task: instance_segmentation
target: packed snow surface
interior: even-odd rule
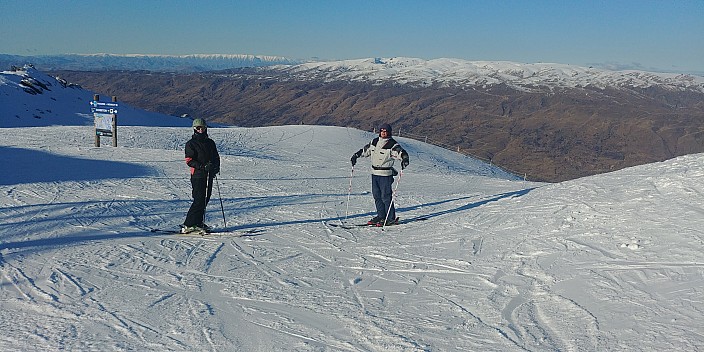
[[[232,233],[201,238],[149,232],[151,228],[174,229],[181,223],[190,204],[190,185],[182,151],[191,128],[120,126],[118,147],[94,147],[92,126],[0,128],[0,142],[4,168],[0,186],[0,350],[281,351],[691,351],[704,346],[704,159],[703,153],[557,184],[529,183],[461,155],[404,138],[398,140],[409,151],[411,164],[396,180],[396,202],[401,219],[428,219],[386,228],[343,228],[332,225],[362,223],[373,216],[368,159],[361,159],[353,171],[348,158],[374,135],[341,127],[295,126],[256,128],[210,128],[210,134],[219,147],[223,165],[207,214],[207,224]]]

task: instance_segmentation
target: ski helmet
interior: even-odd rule
[[[382,129],[387,131],[389,136],[393,135],[392,134],[392,128],[390,124],[386,123],[385,123],[381,125],[379,129],[381,131]]]
[[[201,118],[197,118],[193,120],[192,126],[193,128],[200,127],[207,127],[205,120]]]

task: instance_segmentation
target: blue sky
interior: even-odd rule
[[[704,73],[704,0],[616,0],[612,1],[528,0],[499,1],[407,0],[306,0],[294,1],[248,0],[189,1],[117,0],[65,1],[51,0],[0,0],[0,54],[34,55],[73,53],[158,54],[244,54],[281,56],[299,59],[315,58],[329,60],[376,57],[459,58],[469,60],[503,60],[527,63],[544,62],[656,70]]]

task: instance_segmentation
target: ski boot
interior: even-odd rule
[[[383,222],[384,219],[380,217],[376,216],[375,216],[367,222],[367,226],[368,225],[378,226],[379,224],[379,223]]]
[[[182,224],[180,233],[183,234],[205,234],[206,232],[203,228],[197,225],[191,226],[187,226],[183,225]]]
[[[383,219],[379,221],[376,225],[378,227],[382,227],[386,226],[397,225],[399,222],[399,217],[394,218],[396,219],[390,219],[385,222],[384,221]]]

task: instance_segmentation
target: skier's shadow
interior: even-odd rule
[[[425,220],[443,215],[461,212],[476,208],[486,204],[504,199],[524,196],[537,187],[533,187],[520,190],[498,194],[482,200],[462,205],[452,209],[444,210],[426,214],[419,215],[412,218],[405,219],[406,221]],[[250,224],[233,227],[230,231],[244,230],[258,228],[275,227],[288,225],[305,224],[321,222],[342,221],[343,219],[339,217],[330,217],[332,218],[317,219],[295,220],[283,222]],[[468,196],[464,197],[449,199],[407,207],[397,209],[398,212],[403,212],[415,210],[426,207],[436,206],[448,203],[451,203],[463,200],[476,198],[476,196]],[[346,219],[354,219],[363,218],[376,214],[372,212],[357,214],[347,216]]]
[[[97,241],[104,241],[113,239],[140,238],[159,235],[142,231],[135,231],[126,233],[112,234],[101,234],[95,235],[85,234],[53,238],[47,238],[0,243],[0,250],[9,249],[16,249],[21,253],[37,247],[46,249]],[[284,222],[257,223],[233,226],[228,226],[227,231],[237,232],[242,231],[241,237],[253,237],[262,236],[267,234],[266,228],[300,224],[306,224],[342,220],[338,217],[323,219],[317,219],[295,220]],[[524,196],[537,187],[498,194],[482,200],[462,205],[454,208],[421,215],[407,219],[409,221],[434,218],[443,215],[461,212],[504,199]],[[436,206],[472,198],[476,196],[459,197],[408,207],[400,208],[399,211],[410,211],[429,206]],[[347,217],[351,219],[359,218],[372,215],[372,212],[354,215]],[[4,260],[1,256],[0,260]]]
[[[465,211],[479,207],[486,204],[508,198],[522,197],[537,187],[533,187],[526,189],[498,194],[486,199],[466,204],[453,209],[439,211],[424,215],[418,216],[409,220],[424,218],[428,219],[443,215]],[[416,206],[400,208],[399,211],[410,211],[425,207],[438,205],[470,198],[474,198],[474,196],[467,196],[469,197],[464,197],[417,205]]]

